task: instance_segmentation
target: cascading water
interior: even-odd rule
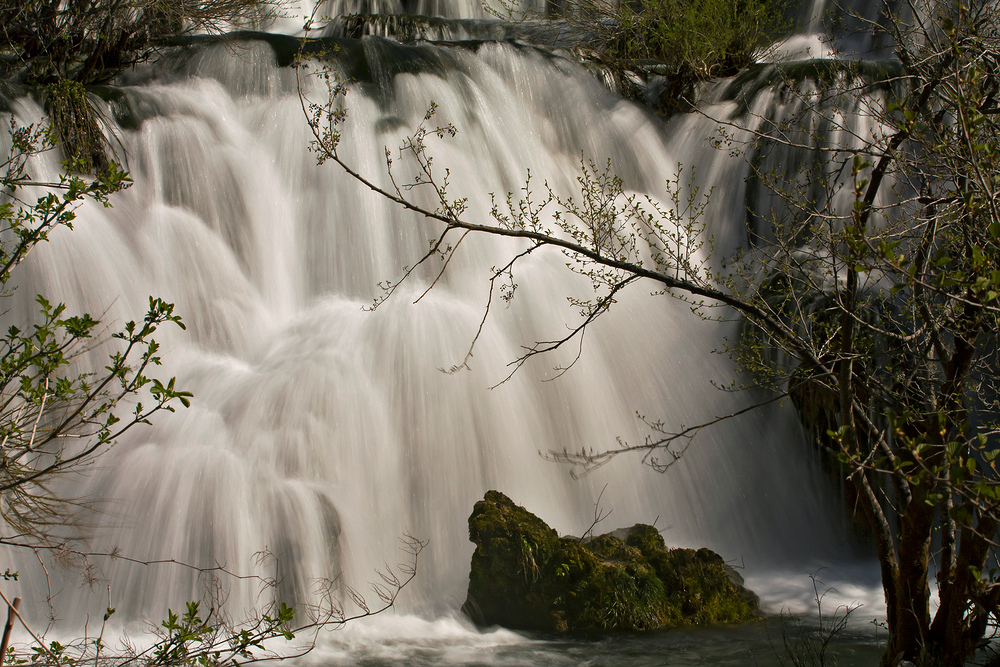
[[[327,20],[349,15],[364,14],[404,14],[451,19],[482,19],[497,15],[504,15],[509,10],[516,13],[545,10],[546,0],[531,0],[519,2],[507,2],[503,0],[291,0],[281,5],[281,10],[272,22],[270,30],[293,33],[302,30],[304,24],[310,19],[313,27],[322,26]]]
[[[366,312],[382,281],[396,279],[425,252],[436,228],[363,188],[334,165],[316,166],[292,68],[280,68],[268,42],[253,41],[182,48],[130,79],[123,106],[107,106],[110,128],[135,184],[108,209],[87,204],[73,232],[59,232],[19,270],[8,318],[26,317],[38,292],[116,325],[141,315],[149,294],[174,302],[189,330],[162,335],[164,372],[196,396],[193,405],[130,434],[63,490],[97,505],[82,536],[97,553],[117,549],[130,559],[176,561],[279,579],[278,595],[293,604],[313,600],[315,581],[335,577],[361,590],[384,564],[398,560],[398,538],[407,533],[428,541],[415,582],[400,599],[399,610],[427,618],[454,613],[464,596],[471,550],[465,518],[487,489],[498,488],[566,534],[589,527],[601,489],[607,529],[654,520],[672,546],[707,546],[746,566],[745,573],[772,606],[791,602],[778,588],[786,568],[802,579],[820,564],[846,563],[854,557],[840,508],[789,407],[770,406],[705,430],[674,467],[662,476],[625,455],[578,481],[538,452],[612,448],[618,435],[634,443],[645,436],[637,412],[676,428],[734,412],[760,397],[715,389],[735,379],[732,363],[719,351],[738,325],[702,321],[684,304],[636,286],[588,332],[579,361],[558,380],[553,368],[571,361],[576,352],[534,360],[497,387],[524,344],[559,335],[576,316],[565,297],[587,291],[555,252],[534,257],[516,273],[517,293],[509,305],[494,305],[467,372],[442,373],[464,357],[484,312],[490,270],[521,247],[515,242],[469,237],[439,283],[419,300],[435,276],[430,269],[412,277],[377,311]],[[564,195],[573,193],[583,160],[609,164],[631,189],[659,198],[680,164],[714,192],[705,222],[720,258],[745,243],[743,163],[709,147],[713,122],[691,116],[667,124],[607,91],[581,67],[531,47],[499,42],[470,48],[407,47],[369,36],[353,50],[371,76],[350,91],[341,153],[358,171],[385,182],[384,150],[397,148],[436,102],[438,124],[454,123],[458,136],[430,145],[438,169],[450,168],[451,196],[469,198],[469,218],[489,218],[490,194],[518,191],[530,170],[539,192],[543,181]],[[184,568],[101,560],[97,564],[123,619],[154,617],[204,593],[200,576]],[[50,572],[60,614],[68,620],[103,611],[108,597],[76,586],[77,573]],[[224,581],[233,609],[254,605],[259,586],[253,580]],[[25,576],[19,584],[27,599],[45,599],[44,578]],[[40,109],[20,99],[14,113],[23,123],[40,119]],[[473,3],[451,6],[451,17],[480,16]],[[59,166],[47,155],[33,168],[54,177]],[[358,9],[343,1],[333,11]]]

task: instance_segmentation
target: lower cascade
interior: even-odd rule
[[[879,606],[878,581],[791,406],[777,402],[743,413],[763,395],[721,390],[742,378],[724,351],[740,330],[736,321],[704,321],[682,301],[633,287],[589,330],[581,348],[536,358],[510,373],[526,345],[565,334],[589,281],[566,271],[562,254],[542,251],[522,263],[506,303],[493,302],[481,332],[493,268],[524,247],[514,240],[470,236],[440,279],[434,266],[415,271],[375,310],[381,283],[394,282],[425,253],[435,231],[430,222],[371,192],[332,164],[317,165],[302,99],[325,92],[302,85],[265,38],[220,43],[194,40],[127,74],[113,91],[100,90],[105,132],[135,183],[106,207],[90,201],[79,209],[73,231],[59,230],[20,267],[2,324],[31,320],[37,293],[66,304],[69,312],[98,314],[113,329],[142,315],[151,294],[174,304],[188,330],[164,330],[160,337],[163,374],[194,395],[190,406],[127,433],[88,470],[56,481],[59,494],[83,500],[83,519],[62,537],[85,547],[94,589],[79,585],[80,570],[56,566],[42,573],[36,558],[7,547],[4,553],[22,574],[15,586],[30,618],[43,619],[53,597],[63,619],[99,618],[111,606],[124,624],[159,618],[193,600],[224,598],[232,610],[252,608],[266,592],[296,608],[366,589],[386,566],[408,558],[400,538],[424,541],[413,581],[395,603],[400,614],[431,620],[452,618],[463,608],[480,623],[541,630],[594,631],[750,620],[766,610],[809,603],[808,573],[830,566],[835,578],[862,571],[859,594]],[[629,191],[662,202],[679,171],[696,174],[710,195],[702,232],[720,258],[747,244],[745,163],[711,147],[714,121],[689,113],[663,119],[607,90],[596,77],[569,59],[515,42],[408,46],[369,34],[341,53],[370,78],[350,84],[339,153],[364,176],[391,188],[385,164],[435,107],[434,124],[456,128],[455,136],[429,138],[436,169],[449,171],[449,197],[465,199],[469,218],[488,219],[494,203],[530,183],[538,195],[578,196],[582,164],[608,165]],[[643,442],[652,421],[674,430],[740,413],[703,431],[662,475],[637,457],[621,456],[577,479],[550,455]],[[468,509],[486,494],[490,512],[511,515],[520,511],[498,488],[545,517],[519,554],[495,543],[486,505],[467,523]],[[642,599],[615,618],[600,582],[629,576]],[[634,528],[582,544],[559,536],[586,531],[597,500],[613,513],[607,528]],[[43,109],[32,96],[2,92],[9,117],[22,124],[43,122]],[[59,180],[59,156],[49,153],[31,158],[36,181]],[[532,607],[520,624],[505,620],[500,587]],[[113,341],[89,350],[76,362],[81,369],[101,368]],[[462,370],[445,373],[461,363],[475,338],[474,354]],[[706,572],[704,582],[690,583],[693,568]],[[462,4],[461,18],[482,16]],[[739,563],[747,588],[730,565]]]

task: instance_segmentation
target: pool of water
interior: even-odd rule
[[[513,667],[602,666],[631,667],[746,666],[767,667],[793,664],[790,651],[797,651],[805,665],[820,665],[817,652],[820,637],[814,617],[772,616],[761,622],[737,627],[690,628],[639,634],[621,634],[585,639],[520,634],[502,629],[479,631],[456,616],[429,621],[410,616],[385,617],[351,625],[321,639],[320,644],[304,659],[308,665],[379,667],[392,665]],[[846,667],[878,665],[885,632],[871,620],[858,616],[831,642],[824,657],[825,664]]]
[[[644,667],[743,666],[764,667],[838,665],[842,667],[877,666],[886,636],[884,627],[885,607],[876,564],[870,558],[823,567],[805,565],[746,574],[747,586],[760,596],[765,620],[741,626],[692,627],[655,632],[580,638],[516,632],[500,628],[478,629],[458,612],[439,611],[428,616],[393,611],[351,623],[338,630],[319,635],[316,647],[302,659],[310,667],[387,667],[391,665],[466,667],[535,667],[586,666]],[[821,625],[827,629],[844,617],[846,609],[852,609],[843,628],[836,632],[820,662]]]

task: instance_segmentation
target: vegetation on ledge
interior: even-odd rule
[[[752,65],[778,34],[787,29],[784,13],[784,0],[640,0],[633,2],[612,2],[608,0],[567,0],[562,15],[578,32],[590,35],[597,61],[610,69],[618,83],[619,92],[627,97],[641,98],[663,114],[684,109],[693,97],[695,85],[701,81],[734,75]],[[654,100],[647,91],[655,91]]]
[[[86,86],[112,83],[117,75],[151,58],[157,45],[172,35],[197,32],[219,32],[241,26],[256,26],[275,15],[279,0],[196,0],[192,2],[174,3],[157,0],[94,0],[90,2],[53,2],[49,0],[0,0],[0,22],[3,26],[3,35],[0,39],[0,108],[6,107],[11,87],[24,86],[43,102],[53,131],[52,138],[62,151],[69,171],[75,173],[104,173],[114,157],[101,128],[101,119],[89,101]]]

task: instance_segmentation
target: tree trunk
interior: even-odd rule
[[[949,578],[943,581],[939,589],[941,604],[935,615],[930,634],[930,641],[933,653],[945,667],[961,667],[972,654],[985,629],[989,610],[975,603],[980,583],[972,570],[981,571],[990,553],[990,541],[985,536],[994,534],[998,525],[994,519],[987,517],[979,520],[975,529],[963,525],[956,565]]]
[[[887,605],[893,608],[895,622],[889,625],[889,639],[882,661],[882,665],[893,665],[901,658],[918,662],[924,654],[928,641],[930,625],[928,569],[932,529],[934,524],[935,508],[924,500],[929,489],[925,487],[916,487],[910,502],[901,514],[898,555],[899,563],[898,583],[895,592],[895,599],[887,599]]]

